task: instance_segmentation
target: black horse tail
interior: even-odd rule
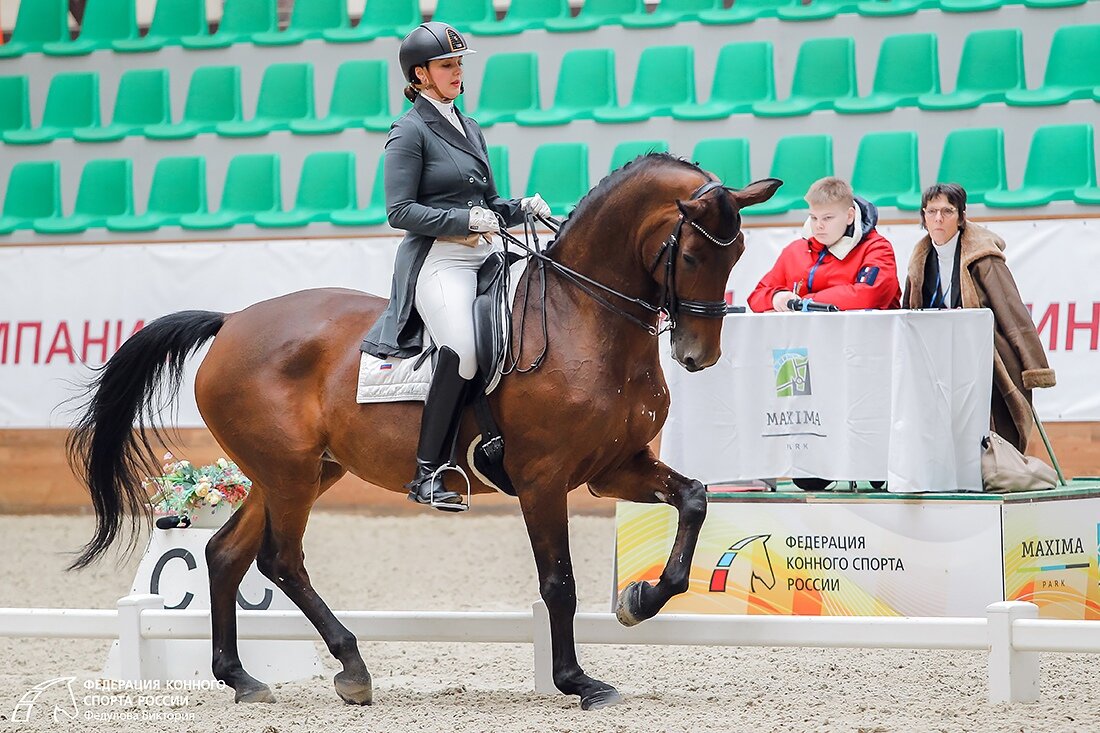
[[[225,314],[206,311],[183,311],[156,319],[124,342],[86,387],[81,416],[66,441],[69,463],[74,473],[84,481],[90,493],[96,516],[95,534],[68,569],[79,569],[88,566],[106,551],[119,534],[124,513],[131,516],[129,549],[134,550],[140,520],[151,518],[148,496],[142,484],[143,477],[161,473],[147,431],[150,427],[153,437],[164,442],[155,422],[158,412],[174,403],[182,381],[186,361],[201,345],[216,335],[225,321]]]

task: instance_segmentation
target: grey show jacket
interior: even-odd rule
[[[519,200],[501,198],[497,193],[489,165],[485,140],[478,125],[459,113],[459,119],[466,131],[465,137],[426,99],[419,96],[411,110],[393,123],[384,151],[384,184],[389,225],[407,232],[397,251],[389,305],[362,341],[361,350],[380,358],[414,356],[422,350],[422,322],[414,307],[415,286],[423,263],[435,239],[441,237],[462,237],[468,235],[469,211],[474,205],[490,209],[502,215],[508,227],[520,223],[523,218]]]

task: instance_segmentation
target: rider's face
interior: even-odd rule
[[[426,69],[422,67],[417,67],[417,74],[423,84],[431,84],[423,91],[439,101],[453,101],[461,93],[463,73],[462,57],[429,61]]]

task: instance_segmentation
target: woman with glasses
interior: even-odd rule
[[[1032,389],[1055,386],[1055,372],[1049,365],[1036,329],[1006,263],[1004,254],[1005,242],[990,230],[966,220],[966,192],[960,185],[937,183],[923,192],[920,224],[929,233],[917,243],[910,260],[901,307],[910,309],[989,308],[995,314],[994,361],[991,421],[993,430],[1024,453],[1027,446],[1032,424]]]

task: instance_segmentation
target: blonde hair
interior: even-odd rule
[[[854,205],[854,192],[849,183],[837,177],[829,176],[816,181],[810,186],[803,200],[812,206],[818,206],[836,203],[850,205]]]

